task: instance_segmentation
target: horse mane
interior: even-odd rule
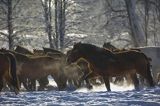
[[[44,50],[40,49],[33,49],[33,52],[44,52]]]
[[[19,45],[17,45],[14,51],[25,54],[33,55],[33,53],[29,50],[26,48]]]
[[[43,47],[43,49],[45,53],[50,52],[64,54],[62,52],[54,49],[50,48]]]
[[[58,53],[49,52],[45,53],[50,56],[58,56],[62,57],[66,56],[66,55],[62,53]]]
[[[94,54],[94,53],[98,53],[103,54],[111,53],[111,51],[103,48],[98,47],[94,45],[85,43],[78,43],[74,45],[74,48],[79,48],[80,50],[84,50],[84,48],[86,52]],[[94,52],[93,53],[93,51],[94,51]]]

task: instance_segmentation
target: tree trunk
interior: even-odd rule
[[[7,4],[8,2],[8,9],[7,18],[8,32],[8,39],[9,49],[13,49],[13,37],[12,39],[13,31],[13,27],[12,22],[13,24],[12,15],[12,0],[8,0]]]
[[[128,14],[129,21],[130,25],[131,33],[133,34],[131,34],[135,45],[136,47],[139,46],[144,46],[146,45],[146,41],[145,34],[143,30],[142,26],[139,22],[139,18],[135,11],[136,10],[135,6],[136,4],[136,0],[125,0],[127,10]]]
[[[65,8],[66,5],[65,0],[61,0],[61,12],[60,16],[61,14],[60,25],[60,48],[62,51],[64,47],[64,43],[65,29],[65,10],[66,6]]]
[[[145,0],[145,7],[144,5],[145,9],[145,20],[144,18],[145,22],[144,26],[145,30],[146,42],[146,46],[148,43],[148,29],[149,15],[149,9],[150,5],[149,4],[149,0]]]
[[[44,9],[45,25],[46,27],[46,29],[45,29],[48,36],[50,48],[54,48],[54,46],[52,36],[52,24],[51,26],[52,21],[50,20],[52,20],[51,15],[51,0],[45,0],[43,4],[43,1],[41,1],[42,5]]]
[[[58,45],[59,41],[58,42],[59,37],[58,28],[58,15],[57,17],[58,13],[58,2],[59,1],[55,0],[55,43],[56,49],[58,49]]]

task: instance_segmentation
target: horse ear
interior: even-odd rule
[[[74,42],[74,45],[81,44],[81,40],[80,42]]]
[[[110,42],[105,43],[110,45],[112,43]]]
[[[82,43],[80,42],[76,43],[75,42],[73,47],[76,47]]]

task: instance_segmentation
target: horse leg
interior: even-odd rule
[[[32,91],[36,91],[36,80],[31,80],[31,89]]]
[[[131,77],[134,84],[136,90],[139,90],[139,81],[136,74],[137,73],[133,74],[132,73]]]
[[[0,78],[0,93],[2,91],[3,85],[3,80],[4,79]]]
[[[107,91],[111,91],[110,86],[109,77],[105,76],[105,78],[103,75],[104,82],[107,89]]]
[[[49,83],[48,78],[48,76],[38,79],[39,85],[40,85],[38,89],[39,90],[44,90]]]
[[[150,87],[154,87],[155,85],[155,83],[154,83],[152,75],[150,70],[146,70],[148,71],[144,73],[140,73],[140,75],[144,77],[147,81],[148,82]]]
[[[154,87],[155,85],[151,72],[152,71],[148,71],[147,74],[147,80],[149,83],[150,87]]]
[[[93,87],[90,83],[88,78],[87,80],[86,78],[86,85],[88,89],[92,89]]]
[[[139,82],[141,86],[145,86],[146,85],[145,80],[143,76],[139,75]]]
[[[86,86],[88,89],[92,89],[93,87],[90,83],[89,78],[90,80],[93,76],[92,75],[92,73],[90,74],[87,76],[85,77],[87,78],[81,79],[86,81]]]
[[[56,83],[59,90],[60,91],[65,89],[67,85],[67,79],[63,76],[58,76],[57,74],[57,76],[53,74],[51,75]]]
[[[20,88],[22,83],[23,85],[23,86],[28,92],[29,90],[27,78],[23,78],[20,76],[19,76]]]

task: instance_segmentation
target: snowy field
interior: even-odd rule
[[[59,91],[55,90],[47,91],[25,92],[20,92],[20,94],[16,95],[12,92],[1,92],[0,99],[0,106],[21,106],[25,105],[34,106],[44,106],[48,105],[50,106],[54,105],[58,106],[59,105],[68,106],[72,106],[79,105],[79,106],[83,105],[88,106],[92,105],[105,106],[153,106],[160,106],[160,87],[151,88],[145,89],[138,91],[133,90],[133,86],[118,86],[111,84],[111,88],[112,90],[111,92],[107,92],[105,86],[103,85],[97,87],[93,87],[93,89],[91,90],[87,90],[86,88],[82,88],[75,90],[71,90],[69,86],[66,91]],[[52,81],[50,81],[51,86],[56,84]]]

